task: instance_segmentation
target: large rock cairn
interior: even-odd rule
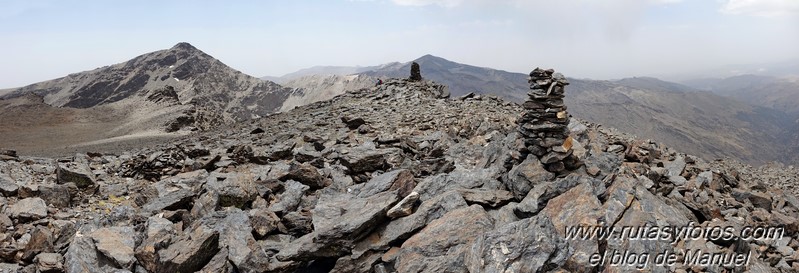
[[[559,173],[579,167],[579,162],[576,157],[572,155],[572,140],[568,132],[569,117],[563,100],[564,96],[565,86],[569,84],[563,75],[551,69],[544,70],[536,67],[530,74],[529,82],[531,90],[528,94],[528,98],[523,105],[525,111],[519,122],[519,130],[525,137],[525,145],[528,151],[538,157],[547,170],[554,173]]]

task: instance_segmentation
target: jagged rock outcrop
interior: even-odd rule
[[[585,164],[561,176],[546,171],[537,156],[524,154],[526,137],[519,132],[518,116],[528,109],[492,96],[468,96],[450,100],[444,87],[431,82],[391,79],[379,86],[352,91],[337,97],[217,131],[201,132],[173,142],[117,154],[90,153],[56,160],[9,156],[0,158],[0,182],[3,190],[0,199],[0,270],[87,272],[608,272],[630,272],[638,267],[654,272],[793,272],[799,269],[797,233],[799,229],[796,170],[775,166],[761,170],[730,161],[707,162],[648,140],[641,140],[572,117],[565,133],[574,140],[571,154]],[[576,235],[569,229],[578,226],[622,229],[626,227],[695,227],[703,230],[719,227],[732,229],[729,237],[604,238]],[[722,255],[744,255],[749,263],[736,267],[701,262],[694,251]],[[745,238],[744,227],[783,228],[771,238]],[[651,254],[628,265],[611,264],[614,253]],[[668,266],[655,265],[656,254],[675,253],[675,264]],[[57,185],[66,200],[53,197]],[[605,263],[593,262],[598,257],[608,256]]]

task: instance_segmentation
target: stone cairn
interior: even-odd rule
[[[413,82],[415,82],[422,81],[422,77],[420,71],[420,67],[418,63],[414,62],[413,62],[411,66],[411,70],[409,80]]]
[[[579,167],[579,160],[572,153],[572,141],[568,131],[568,126],[570,119],[563,100],[565,90],[565,86],[569,84],[563,75],[551,69],[544,70],[536,67],[530,74],[529,82],[531,90],[528,94],[528,98],[523,105],[525,111],[518,123],[520,132],[525,138],[525,146],[530,153],[538,157],[547,170],[554,173],[562,173],[567,170],[572,170]]]

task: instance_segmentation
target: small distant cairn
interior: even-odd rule
[[[523,105],[525,112],[519,120],[519,131],[525,138],[525,145],[528,151],[538,157],[541,162],[549,172],[559,174],[579,167],[579,160],[572,153],[572,140],[569,135],[568,126],[570,119],[563,100],[565,90],[565,86],[569,84],[563,75],[551,69],[544,70],[536,67],[530,74],[529,82],[531,90],[528,94],[528,98]]]
[[[411,66],[409,81],[415,82],[422,81],[422,77],[421,75],[419,63],[413,62]]]

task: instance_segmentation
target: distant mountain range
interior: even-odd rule
[[[279,77],[273,76],[265,76],[260,78],[282,84],[288,83],[290,81],[309,76],[316,76],[320,75],[329,76],[327,75],[343,76],[356,74],[368,71],[377,70],[387,66],[392,66],[400,63],[395,62],[381,65],[361,67],[363,66],[316,66],[296,71]]]
[[[664,75],[664,77],[680,82],[689,81],[700,78],[711,78],[724,79],[732,77],[751,75],[779,78],[786,78],[799,79],[799,59],[790,59],[777,62],[759,63],[728,65],[713,68],[696,70],[689,68],[682,69],[685,72],[669,75]]]
[[[713,78],[697,79],[684,82],[685,84],[701,90],[706,90],[714,93],[757,105],[772,108],[783,111],[793,116],[799,116],[799,81],[768,76],[752,75],[742,75],[726,78]]]
[[[425,55],[413,61],[419,63],[422,76],[427,79],[449,86],[452,96],[459,96],[474,92],[478,94],[494,94],[512,101],[521,102],[526,97],[527,81],[527,75],[488,68],[473,66],[454,62],[438,57],[430,55]],[[406,62],[383,67],[379,69],[363,72],[359,74],[375,77],[408,77],[410,69],[411,62]]]
[[[732,157],[742,159],[751,163],[763,163],[769,161],[796,162],[797,157],[785,152],[799,147],[799,142],[792,140],[798,132],[796,118],[790,110],[799,108],[788,106],[780,108],[765,103],[759,104],[727,94],[697,87],[693,84],[674,83],[648,77],[637,77],[611,81],[570,79],[571,85],[567,87],[566,102],[572,115],[646,138],[656,139],[672,147],[709,158]],[[356,74],[371,79],[409,76],[411,62],[419,63],[423,78],[447,85],[454,97],[470,93],[495,95],[514,102],[523,102],[529,87],[526,74],[510,72],[462,64],[431,55],[425,55],[410,62],[396,63]],[[343,76],[327,76],[317,75],[294,80],[290,85],[309,94],[327,93],[316,98],[328,99],[345,91],[332,86],[342,86]],[[734,87],[756,93],[762,88],[772,88],[763,84],[741,85],[734,84],[720,89],[730,90]],[[364,81],[357,85],[347,85],[352,89],[368,87],[375,82]],[[325,78],[328,84],[318,85],[319,77]],[[785,90],[799,90],[794,87],[786,86]],[[304,103],[295,101],[295,105]]]
[[[0,106],[22,113],[31,108],[59,115],[80,115],[84,121],[97,125],[97,139],[118,137],[156,131],[167,132],[196,128],[204,129],[269,115],[278,111],[288,111],[294,107],[332,98],[349,90],[371,87],[380,79],[408,77],[412,61],[361,67],[319,66],[271,79],[282,82],[284,86],[271,81],[251,77],[225,65],[187,43],[180,43],[171,48],[142,55],[129,61],[19,88],[0,91]],[[598,123],[646,138],[655,139],[672,147],[710,159],[721,157],[734,157],[756,164],[774,160],[790,163],[797,162],[799,148],[799,92],[795,81],[761,76],[739,76],[725,79],[706,79],[674,83],[646,77],[640,77],[609,81],[570,79],[565,99],[570,114],[585,120]],[[527,74],[462,64],[426,54],[412,62],[419,62],[423,78],[449,86],[449,90],[454,97],[470,93],[495,95],[516,103],[524,101],[528,89]],[[112,121],[95,119],[84,111],[60,111],[59,107],[103,112],[115,117]],[[25,124],[10,116],[3,118],[0,125]],[[28,127],[44,126],[47,121],[32,118]]]

